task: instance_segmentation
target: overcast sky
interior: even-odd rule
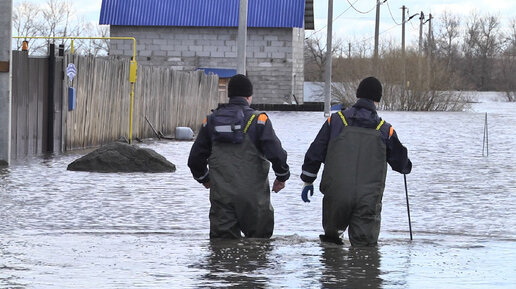
[[[381,40],[391,40],[398,41],[401,37],[401,26],[396,24],[401,23],[401,8],[404,4],[408,8],[410,15],[423,11],[427,16],[430,12],[435,18],[433,23],[438,24],[439,18],[445,10],[454,14],[463,15],[464,20],[474,11],[481,15],[492,15],[499,16],[503,27],[507,27],[510,19],[516,19],[516,0],[388,0],[381,7],[380,36]],[[346,41],[374,41],[375,12],[376,0],[333,0],[334,4],[333,15],[333,36]],[[71,0],[78,13],[90,21],[98,23],[102,0]],[[307,31],[306,35],[309,36],[316,31],[325,39],[326,33],[328,9],[328,0],[314,0],[315,26],[315,31]],[[419,20],[417,15],[406,26],[407,44],[417,41],[419,30]],[[47,0],[14,0],[14,5],[23,1],[42,3]],[[426,32],[428,27],[424,26]]]

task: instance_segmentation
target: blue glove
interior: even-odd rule
[[[313,196],[314,190],[313,184],[309,183],[305,183],[302,190],[301,197],[304,202],[310,202],[310,200],[308,198],[308,192],[310,192],[310,196]]]

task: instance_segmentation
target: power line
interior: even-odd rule
[[[361,11],[355,8],[354,5],[359,0],[356,0],[352,3],[348,0],[347,1],[350,6],[332,20],[332,22],[334,22],[339,18],[346,12],[350,9],[352,8],[356,11],[362,14],[366,14],[370,12],[376,8],[376,5],[372,8],[366,12]],[[320,32],[328,26],[326,25],[323,26],[323,27],[317,30],[310,34],[311,35],[305,38],[309,38],[316,34]],[[387,0],[383,0],[382,4],[386,2],[387,2]],[[389,6],[389,10],[390,12],[390,8]],[[392,14],[391,12],[391,16],[392,18]],[[400,24],[396,23],[399,25],[402,25]]]
[[[333,21],[337,20],[338,18],[342,16],[345,12],[351,8],[353,6],[348,7],[344,12],[343,12],[336,17],[335,17]],[[355,4],[357,1],[358,3],[358,0],[354,0],[356,1],[352,3]],[[349,2],[349,0],[348,0],[348,4]]]
[[[398,23],[395,19],[393,15],[390,7],[389,2],[387,2],[387,6],[391,17],[395,24],[396,23],[397,25],[401,25],[401,23]]]
[[[379,33],[381,34],[389,31],[395,28],[400,25],[402,24],[397,24]]]
[[[336,17],[331,21],[333,22],[335,21],[340,17],[351,8],[353,7],[351,6],[350,6],[341,13]],[[324,26],[318,30],[312,33],[308,38],[320,32],[328,26],[326,25]],[[356,2],[353,2],[353,4],[359,1],[357,0],[354,1]],[[349,2],[349,0],[348,0],[348,4]]]
[[[367,14],[376,8],[376,5],[374,6],[369,10],[365,12],[363,11],[361,11],[356,8],[355,8],[353,4],[355,4],[358,0],[353,3],[349,3],[351,2],[348,0],[347,1],[353,9],[359,13],[363,14]],[[386,0],[383,2],[386,3],[384,2],[388,0]]]
[[[399,26],[401,24],[397,24],[393,26],[380,32],[379,35],[380,35],[393,29]],[[369,37],[362,40],[359,42],[365,42],[370,40],[375,37],[373,36],[371,37]]]
[[[351,5],[336,17],[332,20],[334,21],[338,19],[340,17],[351,8],[362,14],[365,14],[370,12],[376,8],[376,5],[370,10],[364,13],[364,12],[358,10],[352,5],[359,1],[355,0],[352,4],[349,0],[346,1]],[[402,25],[402,23],[398,23],[393,16],[389,3],[385,0],[382,3],[382,4],[386,2],[392,19],[394,22],[396,24],[390,27],[378,33],[380,35],[389,31],[401,25]],[[418,29],[414,27],[412,22],[409,21],[415,16],[420,14],[415,14],[411,16],[406,20],[405,19],[405,23],[410,22],[411,26],[415,29]],[[325,26],[318,30],[312,33],[308,38],[321,31],[328,26],[326,24]],[[358,42],[365,42],[370,40],[374,38],[374,36],[372,36],[364,39]],[[407,15],[408,13],[408,8],[407,10]]]

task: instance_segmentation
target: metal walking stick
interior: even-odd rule
[[[410,210],[409,205],[408,192],[407,185],[406,174],[404,174],[404,181],[406,196],[407,209],[408,217],[409,226],[410,236],[410,240],[413,240],[411,224]]]

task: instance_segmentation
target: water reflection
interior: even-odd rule
[[[269,255],[273,247],[269,240],[253,239],[229,240],[215,239],[210,241],[209,248],[209,254],[207,260],[207,266],[209,271],[203,279],[210,284],[217,284],[225,288],[265,288],[269,282],[269,278],[262,272],[269,264]]]
[[[341,246],[330,245],[322,244],[321,262],[323,266],[323,270],[321,280],[321,288],[382,288],[382,278],[380,278],[380,253],[377,247],[351,247],[347,249]]]

